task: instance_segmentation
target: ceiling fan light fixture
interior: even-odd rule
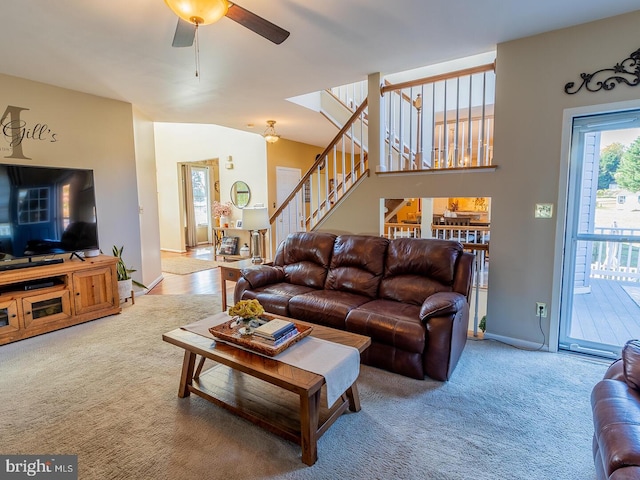
[[[165,0],[165,2],[174,13],[182,19],[193,24],[200,25],[208,25],[216,22],[226,15],[229,8],[229,4],[227,0]]]
[[[275,130],[275,125],[276,121],[272,120],[268,120],[267,123],[268,126],[263,134],[263,136],[268,143],[273,143],[277,142],[280,138],[280,135],[277,134]]]

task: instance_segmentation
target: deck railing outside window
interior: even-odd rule
[[[592,247],[591,258],[591,267],[590,276],[593,278],[602,278],[611,280],[640,283],[640,242],[625,241],[621,242],[595,241],[590,243]],[[616,235],[628,237],[640,236],[640,229],[616,227]],[[611,234],[611,228],[596,228],[594,233],[604,235]]]

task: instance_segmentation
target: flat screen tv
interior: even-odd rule
[[[52,255],[99,248],[98,241],[94,177],[93,170],[4,164],[0,164],[0,260],[8,260],[20,258]]]

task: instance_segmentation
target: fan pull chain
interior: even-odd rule
[[[198,30],[198,25],[196,22],[195,27],[195,39],[194,43],[195,49],[195,59],[196,69],[195,74],[196,78],[200,79],[199,73],[200,67],[199,49]]]

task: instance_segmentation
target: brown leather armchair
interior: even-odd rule
[[[273,266],[257,266],[244,269],[234,292],[235,301],[256,298],[268,312],[370,336],[373,344],[362,354],[362,362],[411,377],[423,379],[425,375],[438,380],[448,380],[458,361],[466,341],[469,314],[468,305],[471,283],[473,255],[463,252],[461,243],[443,240],[401,238],[390,240],[381,237],[358,235],[337,236],[323,232],[301,232],[292,234],[278,247]]]
[[[640,479],[640,340],[631,340],[624,346],[621,358],[615,361],[606,372],[603,380],[597,383],[592,391],[591,398],[594,425],[593,448],[594,462],[598,480],[623,480]]]

